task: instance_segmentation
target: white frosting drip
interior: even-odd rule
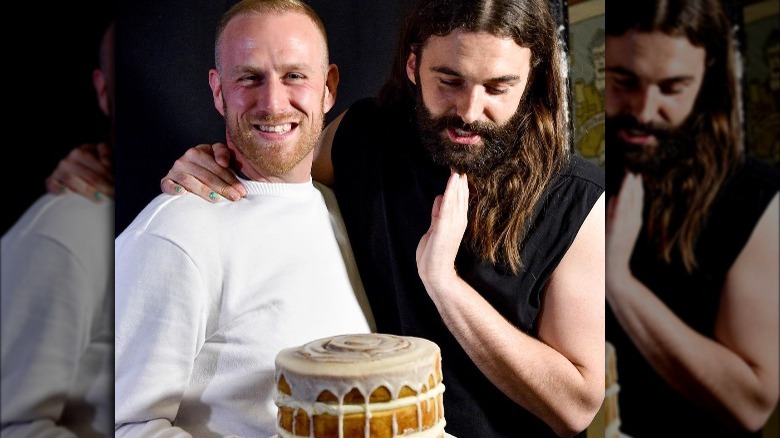
[[[430,428],[423,431],[407,431],[401,436],[395,413],[393,413],[392,424],[394,436],[413,437],[442,437],[445,421],[440,417],[438,396],[446,389],[441,382],[440,349],[436,344],[425,339],[373,333],[336,336],[313,341],[300,347],[283,349],[276,357],[276,382],[283,375],[293,395],[277,392],[274,398],[277,406],[291,408],[296,416],[299,410],[306,411],[311,423],[313,415],[328,414],[339,417],[339,438],[343,437],[343,419],[346,414],[365,414],[365,437],[369,438],[371,414],[416,405],[418,426],[422,424],[422,405],[430,400],[433,405],[436,420]],[[390,401],[370,403],[370,395],[381,386],[391,393]],[[343,404],[345,394],[357,389],[365,401],[361,404]],[[317,402],[317,398],[326,390],[338,398],[338,403]],[[406,385],[418,394],[397,399],[400,391]],[[279,433],[281,437],[295,436],[279,427]],[[428,388],[429,381],[437,382],[432,388]]]
[[[273,398],[277,406],[289,407],[295,409],[303,409],[309,415],[329,414],[334,416],[343,414],[366,413],[370,415],[373,412],[378,412],[417,405],[418,406],[423,402],[429,399],[436,401],[434,397],[444,392],[445,386],[440,383],[430,390],[424,393],[418,393],[418,395],[395,399],[384,402],[376,402],[364,404],[335,404],[320,402],[306,402],[298,400],[286,394],[277,392]],[[435,408],[438,415],[438,403],[435,403]]]
[[[276,357],[276,382],[282,374],[288,383],[295,398],[302,401],[314,402],[323,390],[328,390],[340,400],[349,392],[356,388],[366,398],[378,388],[386,387],[394,398],[404,385],[420,393],[432,375],[435,382],[441,374],[438,362],[440,351],[437,345],[425,339],[381,334],[357,334],[340,336],[313,341],[301,347],[282,350]]]

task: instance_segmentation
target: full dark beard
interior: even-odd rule
[[[607,118],[605,128],[607,150],[606,161],[608,188],[616,183],[618,188],[624,172],[628,171],[641,174],[650,179],[661,179],[672,170],[681,166],[686,159],[690,157],[694,149],[692,142],[694,128],[690,120],[677,127],[658,124],[643,124],[637,121],[633,116],[625,115]],[[656,145],[639,146],[622,141],[618,135],[619,130],[630,129],[642,130],[658,139]]]
[[[458,172],[479,177],[486,177],[508,158],[514,149],[520,136],[520,129],[523,113],[521,104],[516,112],[508,121],[501,125],[490,122],[479,121],[471,123],[465,123],[459,116],[453,115],[433,116],[423,102],[420,87],[417,87],[415,108],[418,126],[423,146],[430,154],[435,163],[453,168]],[[464,145],[455,143],[443,136],[447,128],[459,129],[472,132],[481,137],[480,143],[471,145]]]

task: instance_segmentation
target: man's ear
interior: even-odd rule
[[[410,81],[416,85],[416,81],[415,74],[417,67],[417,58],[414,52],[410,50],[410,53],[406,63],[406,70],[407,76]]]
[[[212,90],[213,101],[216,109],[223,117],[225,116],[224,111],[222,95],[221,80],[219,74],[216,69],[211,69],[209,72],[209,84]]]
[[[97,95],[99,107],[106,116],[111,116],[110,107],[110,103],[108,93],[108,86],[104,72],[100,69],[94,69],[92,77],[93,85]]]
[[[339,71],[337,65],[331,63],[327,68],[326,75],[324,103],[324,112],[326,113],[335,105],[337,93],[337,88],[339,81]]]

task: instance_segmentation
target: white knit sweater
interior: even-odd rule
[[[2,437],[90,437],[111,435],[113,427],[113,284],[114,203],[109,199],[99,204],[77,194],[53,195],[46,194],[37,200],[2,238],[0,327],[2,352],[0,361],[2,398],[0,405],[2,416]]]
[[[343,253],[351,264],[351,254],[338,210],[330,214],[324,198],[335,201],[328,189],[311,182],[299,184],[263,183],[242,180],[249,194],[244,200],[211,204],[190,193],[180,196],[160,195],[151,202],[115,241],[116,273],[116,436],[195,437],[227,436],[264,437],[275,435],[276,408],[273,403],[275,355],[280,349],[336,334],[369,332],[374,319],[360,308],[366,301],[354,266],[346,268]]]

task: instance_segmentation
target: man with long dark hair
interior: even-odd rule
[[[608,191],[611,195],[607,223],[607,340],[616,345],[622,430],[630,436],[668,436],[670,424],[678,436],[757,436],[778,400],[778,178],[771,168],[745,156],[742,137],[738,64],[728,12],[719,0],[696,0],[671,2],[650,0],[637,3],[613,2],[608,5],[606,51],[607,86],[606,91]]]

